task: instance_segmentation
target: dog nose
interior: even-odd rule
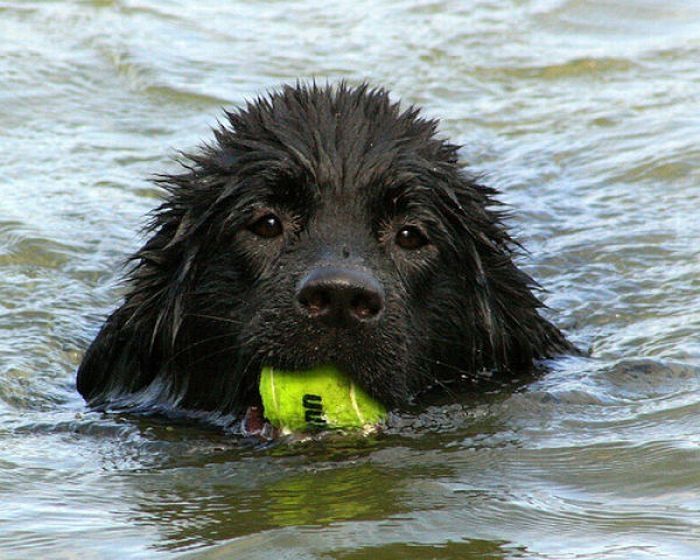
[[[362,270],[331,267],[316,268],[302,279],[298,286],[296,296],[303,312],[312,318],[322,319],[333,326],[337,326],[370,321],[378,317],[384,309],[384,290],[379,281],[371,274]]]

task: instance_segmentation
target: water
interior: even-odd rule
[[[0,558],[222,558],[339,559],[647,559],[700,557],[700,93],[700,3],[683,0],[454,0],[229,2],[169,0],[35,1],[0,1],[0,554]],[[100,415],[87,411],[74,388],[74,369],[103,318],[119,299],[120,262],[140,244],[138,229],[159,195],[146,177],[175,168],[170,157],[206,137],[221,111],[284,81],[313,77],[385,84],[400,98],[442,118],[442,132],[464,145],[463,157],[497,186],[514,209],[513,228],[531,252],[522,263],[547,288],[552,317],[594,358],[560,360],[539,380],[395,418],[393,430],[378,439],[321,442],[266,450],[245,449],[224,435],[198,427]]]

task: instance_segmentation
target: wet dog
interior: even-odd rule
[[[284,88],[226,115],[224,124],[214,132],[214,140],[186,159],[182,173],[158,177],[166,200],[154,214],[148,242],[134,255],[124,302],[105,322],[78,370],[78,389],[94,409],[170,413],[177,411],[208,417],[240,418],[249,407],[259,405],[258,382],[263,365],[297,371],[321,364],[334,364],[387,406],[401,406],[432,386],[472,379],[484,370],[508,375],[531,370],[538,359],[573,350],[560,331],[541,316],[534,281],[512,262],[517,245],[506,231],[493,191],[458,164],[458,147],[436,136],[437,122],[423,117],[414,107],[402,111],[383,89],[341,86],[296,85]]]

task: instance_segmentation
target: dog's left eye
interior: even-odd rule
[[[283,226],[281,220],[276,215],[269,213],[254,221],[247,226],[248,229],[257,236],[267,239],[277,237],[283,233]]]
[[[428,239],[421,230],[414,226],[404,226],[397,232],[395,240],[397,245],[403,249],[410,250],[416,250],[430,243]]]

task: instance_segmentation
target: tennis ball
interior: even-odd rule
[[[265,416],[271,424],[287,432],[299,432],[313,430],[339,428],[359,428],[377,423],[385,417],[386,411],[382,405],[367,394],[350,379],[333,366],[321,366],[307,371],[284,371],[265,366],[262,370],[259,387]]]

